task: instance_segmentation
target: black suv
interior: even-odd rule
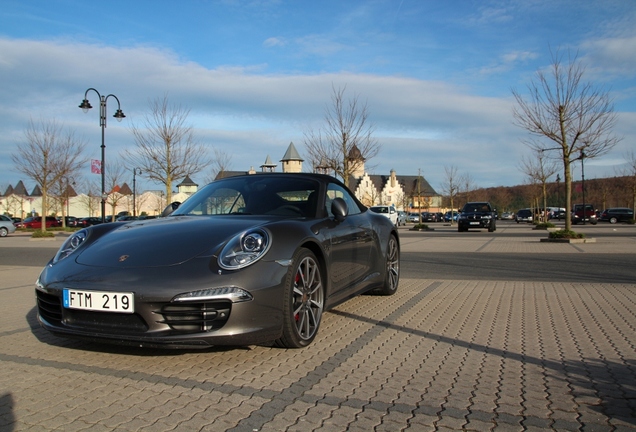
[[[628,222],[634,219],[634,211],[629,208],[610,208],[603,211],[601,215],[599,220],[603,221],[607,221],[613,224],[620,222]]]
[[[470,228],[476,228],[478,229],[487,228],[489,232],[494,232],[496,229],[496,212],[488,202],[470,202],[465,204],[458,218],[458,232],[466,231]]]

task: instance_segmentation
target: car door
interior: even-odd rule
[[[332,218],[331,203],[333,199],[339,197],[345,200],[349,211],[348,216],[342,221],[333,225],[328,232],[328,242],[330,251],[328,275],[332,289],[330,295],[335,297],[335,301],[349,294],[349,289],[366,278],[371,270],[371,252],[373,245],[373,230],[368,219],[362,212],[356,201],[347,190],[334,183],[328,185],[326,205],[327,214]]]

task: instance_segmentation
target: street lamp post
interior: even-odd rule
[[[556,177],[557,195],[557,199],[558,211],[557,213],[560,220],[560,184],[560,176],[558,173]]]
[[[92,107],[87,98],[88,92],[92,90],[97,94],[100,99],[100,115],[101,137],[101,198],[102,196],[101,205],[101,213],[102,223],[105,222],[105,207],[106,203],[105,180],[105,134],[106,122],[107,100],[109,97],[113,97],[117,101],[118,107],[113,117],[120,121],[126,117],[122,111],[120,106],[120,102],[116,95],[110,94],[106,96],[102,96],[95,88],[90,88],[85,91],[85,96],[82,102],[79,106],[86,114]]]
[[[581,156],[580,156],[582,167],[582,189],[583,211],[583,225],[585,225],[586,221],[587,211],[586,213],[585,192],[585,185],[584,166],[584,162],[585,154],[583,150],[581,150]]]
[[[136,208],[136,175],[141,175],[142,173],[141,169],[139,168],[134,168],[133,171],[133,216],[137,217]]]

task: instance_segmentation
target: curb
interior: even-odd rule
[[[596,239],[594,238],[579,238],[575,239],[559,238],[548,238],[546,239],[540,239],[540,242],[544,242],[565,243],[596,243]]]

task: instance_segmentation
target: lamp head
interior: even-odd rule
[[[123,118],[125,118],[126,117],[121,109],[118,109],[114,115],[113,117],[117,119],[117,121],[121,122]]]
[[[78,106],[83,110],[84,113],[88,112],[88,110],[92,108],[92,107],[88,100],[87,99],[83,99],[82,103]]]

